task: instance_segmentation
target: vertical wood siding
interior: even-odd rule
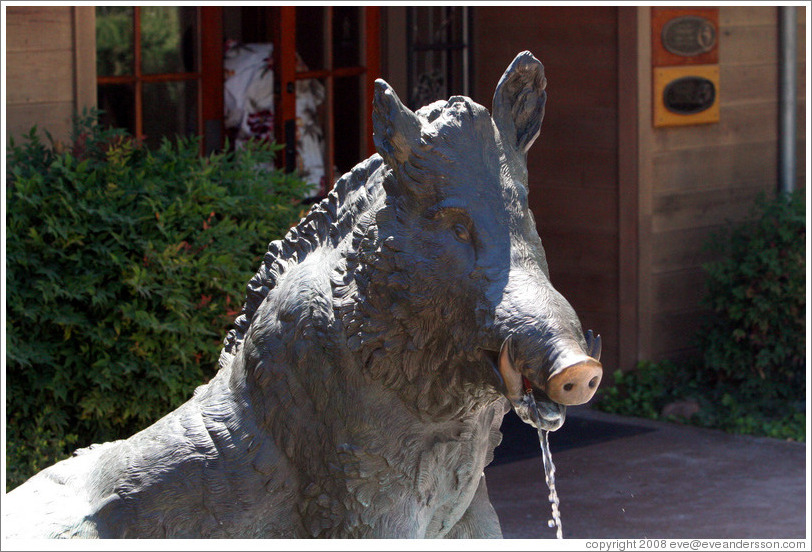
[[[642,186],[648,211],[640,214],[648,225],[641,247],[647,248],[641,271],[641,302],[650,325],[649,342],[643,346],[643,356],[654,359],[676,359],[697,354],[695,337],[706,312],[701,305],[704,282],[703,263],[712,259],[703,246],[712,234],[727,222],[745,219],[759,192],[774,194],[777,186],[778,57],[778,13],[776,7],[720,7],[719,49],[721,118],[718,124],[652,129],[650,106],[641,104],[640,123],[648,128],[641,135],[641,140],[649,139],[642,162],[649,165],[640,171],[651,179]],[[799,159],[805,149],[803,84],[799,84]],[[799,9],[799,36],[804,37],[804,9]],[[650,67],[641,64],[641,82],[650,78]],[[803,81],[805,59],[799,59],[799,83]],[[803,186],[805,171],[802,163],[799,168],[799,185]]]

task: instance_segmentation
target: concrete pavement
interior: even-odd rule
[[[558,451],[551,437],[564,538],[805,538],[807,518],[806,444],[771,439],[730,435],[720,431],[613,415],[577,407],[569,410]],[[491,500],[500,518],[505,538],[555,538],[554,530],[546,527],[551,512],[540,452],[533,457],[489,466],[485,471]],[[569,424],[573,428],[568,436],[563,435]],[[579,431],[583,434],[583,439],[571,434]]]

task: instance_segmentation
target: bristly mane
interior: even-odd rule
[[[271,242],[258,271],[247,284],[245,302],[240,314],[235,321],[235,328],[230,330],[224,342],[219,361],[219,368],[228,366],[239,349],[256,310],[271,290],[277,285],[278,279],[289,267],[300,263],[312,252],[321,247],[336,247],[340,241],[349,235],[378,195],[383,193],[382,182],[370,182],[370,176],[384,164],[382,158],[376,154],[359,164],[339,179],[326,198],[313,206],[306,216],[281,239]],[[462,116],[448,120],[455,126],[462,124],[464,128],[457,128],[459,133],[475,135],[477,125],[491,125],[491,119],[486,109],[464,96],[455,96],[446,101],[439,100],[421,108],[416,113],[429,128],[434,125],[447,123],[441,116],[454,111]],[[440,140],[440,144],[435,144],[436,134],[423,135],[424,149],[419,156],[413,157],[410,163],[413,177],[425,177],[421,156],[426,155],[444,157],[442,151],[449,145]],[[344,278],[351,278],[359,251],[356,250],[342,271]],[[354,236],[354,247],[360,246],[364,235]],[[388,174],[387,178],[394,178],[393,174]]]
[[[366,211],[376,192],[370,186],[370,177],[382,164],[382,158],[376,154],[355,166],[352,170],[341,177],[325,199],[313,205],[308,214],[281,239],[270,243],[262,265],[247,285],[245,304],[235,322],[235,328],[229,331],[219,358],[219,368],[229,365],[240,347],[257,309],[288,267],[302,262],[310,253],[323,246],[335,247],[353,228],[358,218]]]

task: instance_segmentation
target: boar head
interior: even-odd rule
[[[528,202],[527,151],[539,135],[546,102],[546,80],[542,64],[529,52],[520,53],[510,65],[496,86],[492,114],[465,96],[457,96],[425,106],[415,113],[403,105],[391,87],[382,80],[376,81],[373,115],[375,145],[384,162],[385,204],[378,210],[371,234],[359,246],[370,271],[360,277],[364,288],[366,361],[396,355],[403,362],[378,371],[378,377],[405,379],[424,390],[415,397],[418,410],[428,410],[440,403],[462,405],[505,395],[525,422],[536,425],[528,407],[529,396],[535,399],[543,429],[554,430],[563,424],[565,406],[585,403],[592,397],[602,376],[599,337],[585,336],[574,309],[550,283],[546,258]]]

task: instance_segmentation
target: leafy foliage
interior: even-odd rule
[[[613,373],[614,381],[613,385],[601,389],[597,404],[602,411],[654,419],[659,419],[661,410],[669,398],[668,390],[672,388],[668,383],[675,371],[671,363],[665,362],[659,365],[649,362],[638,363],[636,370],[625,373],[619,370]]]
[[[720,260],[704,265],[708,277],[705,303],[715,314],[699,335],[707,368],[715,372],[718,382],[743,387],[742,393],[771,399],[802,400],[805,396],[805,210],[803,189],[788,196],[781,196],[771,201],[761,198],[752,222],[745,222],[713,238],[710,247],[720,256]]]
[[[269,240],[281,237],[303,212],[299,200],[306,184],[271,168],[276,147],[256,143],[239,152],[200,157],[198,140],[164,141],[160,148],[151,152],[123,132],[92,127],[93,114],[78,123],[70,152],[44,143],[33,128],[23,146],[10,143],[7,168],[7,422],[8,484],[9,488],[69,453],[71,447],[124,437],[138,431],[189,398],[194,388],[213,376],[222,340],[242,305],[245,285],[258,267]]]
[[[636,370],[628,373],[615,372],[615,384],[601,391],[596,407],[605,411],[656,419],[662,418],[663,406],[687,399],[697,402],[700,410],[687,420],[677,420],[736,433],[741,433],[804,441],[806,436],[805,399],[806,389],[805,338],[805,220],[804,194],[800,191],[771,200],[761,198],[751,219],[712,237],[709,247],[715,250],[720,260],[706,264],[707,292],[704,301],[714,314],[697,335],[704,357],[695,363],[687,362],[679,367],[669,362],[639,364]]]
[[[181,15],[182,6],[142,6],[140,24],[142,72],[147,73],[155,73],[181,71],[192,71],[195,67],[180,67],[179,53],[186,45],[182,44],[184,22]],[[125,6],[97,6],[96,13],[97,74],[102,75],[131,75],[135,73],[134,62],[134,22],[134,8]]]
[[[102,75],[122,75],[134,73],[133,38],[133,7],[99,6],[96,10],[96,28],[97,74]]]
[[[722,384],[714,384],[709,377],[711,373],[701,366],[689,362],[679,365],[666,361],[658,363],[645,361],[638,364],[635,371],[625,372],[615,371],[613,385],[601,389],[594,405],[598,410],[625,415],[690,424],[703,427],[720,429],[732,433],[765,436],[804,442],[806,437],[806,421],[804,403],[770,400],[763,397],[743,396],[738,387]],[[684,401],[695,402],[699,410],[690,416],[664,414],[666,405]]]

